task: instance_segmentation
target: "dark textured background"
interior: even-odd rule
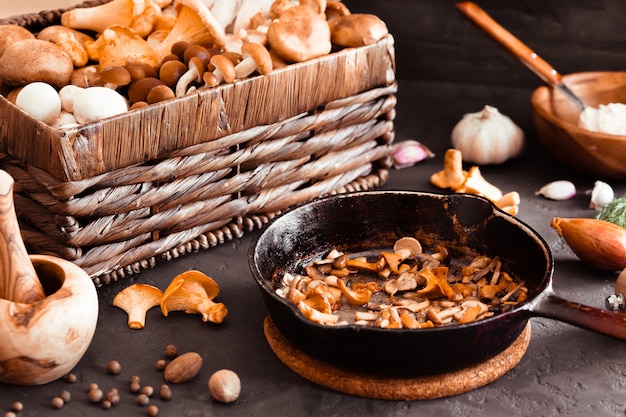
[[[533,416],[604,417],[623,416],[626,405],[626,343],[553,320],[532,318],[532,336],[528,351],[516,367],[494,383],[462,395],[430,401],[379,401],[339,394],[310,383],[289,370],[270,352],[261,327],[267,311],[246,264],[246,256],[253,234],[206,251],[162,263],[132,279],[122,280],[100,289],[100,323],[90,349],[75,370],[80,379],[75,386],[59,381],[40,387],[15,387],[0,383],[0,413],[16,399],[27,404],[20,416],[139,416],[147,414],[124,388],[131,374],[140,374],[145,384],[159,385],[163,377],[153,368],[165,345],[174,342],[182,351],[195,350],[201,353],[205,362],[199,375],[188,383],[173,387],[175,397],[169,402],[151,400],[161,408],[160,416],[267,416],[314,417],[497,416]],[[563,167],[543,151],[532,126],[529,101],[532,90],[541,84],[538,78],[513,59],[456,11],[452,0],[348,0],[351,11],[374,13],[386,21],[396,40],[397,74],[399,85],[395,140],[416,139],[430,146],[437,156],[408,169],[392,172],[386,188],[435,191],[427,178],[442,167],[443,151],[450,146],[450,130],[464,113],[479,111],[486,103],[497,107],[525,129],[528,147],[523,156],[506,164],[481,168],[484,177],[504,191],[518,190],[522,197],[519,218],[538,231],[550,246],[556,259],[555,290],[571,300],[602,308],[605,296],[614,290],[615,275],[585,269],[549,226],[551,217],[592,217],[586,193],[596,179]],[[623,70],[626,65],[626,0],[518,0],[514,1],[486,0],[479,3],[493,17],[564,74],[583,70]],[[231,311],[222,326],[210,326],[194,315],[177,314],[165,319],[156,308],[149,312],[146,328],[140,331],[126,329],[126,313],[110,305],[115,293],[131,282],[146,282],[162,287],[175,275],[189,268],[201,269],[221,283],[220,299]],[[223,367],[235,370],[242,379],[242,393],[236,404],[224,405],[212,401],[205,384],[212,372]],[[96,381],[105,389],[115,386],[122,390],[122,403],[108,412],[86,402],[86,386]],[[563,202],[547,201],[533,192],[549,181],[562,178],[573,180],[580,191],[574,199]],[[61,410],[51,410],[49,400],[63,389],[71,389],[74,400]],[[105,374],[106,363],[113,358],[122,361],[123,371],[118,377]],[[626,191],[626,183],[612,182],[618,196]],[[429,360],[425,358],[408,358],[403,360]]]

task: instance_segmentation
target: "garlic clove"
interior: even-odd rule
[[[556,180],[558,181],[553,181],[542,186],[539,190],[535,191],[535,195],[540,195],[548,199],[555,200],[567,200],[573,198],[576,194],[576,188],[574,184],[570,181],[566,180]]]
[[[622,271],[626,266],[626,229],[606,221],[590,218],[560,218],[556,217],[551,220],[551,225],[564,240],[581,261],[593,268],[603,271]]]
[[[465,161],[472,162],[479,165],[500,164],[521,154],[525,145],[525,136],[523,130],[508,117],[492,106],[486,105],[481,112],[465,114],[452,130],[451,139],[453,147],[461,151]]]
[[[594,183],[594,187],[591,191],[591,195],[589,208],[591,208],[600,211],[610,202],[614,199],[615,196],[612,187],[608,184],[602,181],[597,181]]]
[[[406,140],[393,145],[390,152],[394,168],[399,169],[410,167],[423,160],[434,157],[434,153],[428,148],[419,142],[414,140]]]

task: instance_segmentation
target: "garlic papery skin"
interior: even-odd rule
[[[535,191],[535,195],[540,195],[548,199],[555,200],[567,200],[573,198],[576,194],[577,191],[575,185],[571,181],[565,180],[556,180],[558,181],[553,181],[542,186],[539,190]]]
[[[451,139],[453,147],[461,151],[465,161],[472,162],[479,165],[500,164],[507,160],[518,156],[522,153],[525,143],[525,135],[521,128],[507,116],[499,112],[497,108],[487,105],[481,112],[465,114],[452,130]]]
[[[434,154],[425,146],[419,142],[414,140],[406,140],[401,142],[400,142],[393,145],[390,152],[394,168],[399,169],[410,167],[423,160],[434,157]]]
[[[602,181],[597,181],[594,183],[594,187],[591,191],[591,195],[589,208],[594,209],[600,211],[610,202],[615,198],[614,191],[610,185]]]

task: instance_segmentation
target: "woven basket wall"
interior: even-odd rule
[[[38,122],[0,96],[0,166],[15,178],[15,204],[25,243],[31,252],[52,254],[69,260],[85,269],[98,286],[155,265],[158,259],[170,259],[233,239],[260,227],[279,212],[322,195],[374,188],[385,183],[390,165],[388,152],[393,141],[396,98],[395,59],[391,35],[372,46],[340,50],[324,57],[274,71],[268,76],[259,76],[205,90],[98,122],[60,131]],[[34,31],[59,21],[60,10],[15,18],[1,23],[17,23]]]

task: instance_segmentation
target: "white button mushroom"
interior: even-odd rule
[[[44,123],[49,124],[59,117],[61,110],[61,100],[56,90],[49,84],[41,82],[34,82],[25,86],[21,89],[16,98],[16,105],[27,113]]]
[[[73,113],[73,103],[75,98],[78,93],[84,90],[84,88],[75,85],[69,84],[59,89],[59,97],[61,98],[62,110],[68,112]]]
[[[73,104],[74,115],[79,124],[83,124],[96,121],[117,115],[128,111],[128,104],[125,98],[120,94],[110,88],[102,87],[89,87],[80,92],[75,96]]]

